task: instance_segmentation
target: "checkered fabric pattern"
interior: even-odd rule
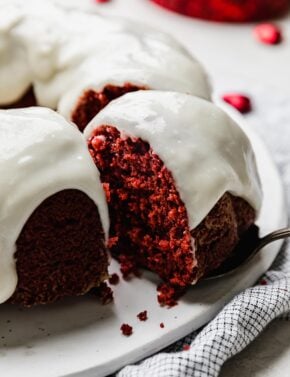
[[[134,365],[127,366],[118,373],[117,377],[217,377],[225,361],[242,350],[259,335],[272,320],[279,317],[286,320],[290,318],[290,245],[286,244],[271,268],[262,279],[263,284],[259,284],[246,290],[237,296],[217,315],[215,319],[202,329],[187,336],[162,352]],[[262,87],[257,86],[251,89],[255,110],[248,118],[248,124],[258,132],[271,150],[279,168],[287,190],[288,201],[290,204],[290,150],[289,146],[290,134],[290,110],[289,105],[272,87],[269,92]],[[246,80],[236,82],[236,90],[247,91]],[[227,84],[220,83],[220,93],[232,89],[235,79],[226,81],[231,83],[231,88],[227,88]],[[189,345],[188,350],[184,350],[184,345]]]

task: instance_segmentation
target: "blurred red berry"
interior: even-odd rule
[[[222,96],[223,100],[235,108],[240,112],[243,113],[247,113],[251,111],[252,107],[250,98],[244,95],[239,94],[235,93],[230,93]]]
[[[194,17],[217,21],[232,22],[245,22],[269,19],[282,15],[289,9],[289,0],[181,0],[151,0],[164,7],[179,13]]]
[[[279,44],[282,40],[282,35],[281,31],[279,27],[273,24],[269,23],[262,23],[264,24],[257,25],[254,29],[254,35],[260,42],[273,45],[274,44]]]

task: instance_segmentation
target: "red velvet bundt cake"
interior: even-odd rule
[[[102,183],[106,193],[110,217],[109,247],[111,251],[120,261],[125,274],[137,266],[145,267],[155,272],[165,281],[175,286],[184,287],[194,283],[217,267],[230,256],[242,236],[253,223],[261,203],[261,190],[254,157],[249,141],[242,131],[226,114],[211,103],[193,96],[174,92],[148,91],[127,94],[113,101],[94,118],[84,131],[91,154],[99,170]]]
[[[101,17],[97,14],[68,8],[50,1],[44,2],[37,0],[5,0],[1,3],[0,26],[1,47],[0,52],[0,107],[21,107],[25,105],[36,105],[45,106],[56,110],[67,118],[74,121],[82,130],[97,112],[111,100],[125,93],[147,88],[163,90],[172,90],[189,93],[209,99],[210,91],[205,72],[198,62],[181,46],[172,38],[162,33],[132,22]]]
[[[108,258],[105,245],[105,234],[108,230],[108,216],[105,196],[99,178],[99,174],[92,161],[83,138],[76,128],[51,110],[38,107],[25,109],[0,111],[0,174],[1,178],[0,197],[0,303],[8,301],[26,306],[50,303],[63,297],[81,295],[100,285],[107,277]]]
[[[289,0],[211,0],[151,0],[166,8],[185,15],[214,21],[235,22],[245,22],[262,20],[280,16],[286,13],[289,9]]]

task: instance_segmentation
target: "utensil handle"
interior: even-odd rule
[[[288,237],[290,237],[290,228],[284,228],[276,231],[274,231],[260,239],[260,242],[257,249],[259,250],[268,244],[277,240],[284,239]]]

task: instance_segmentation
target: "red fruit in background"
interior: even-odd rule
[[[261,42],[267,44],[272,44],[270,45],[279,44],[282,40],[282,35],[281,31],[279,27],[273,24],[267,23],[262,23],[264,24],[257,25],[254,29],[254,34],[257,39]]]
[[[239,94],[235,93],[229,93],[231,94],[226,94],[222,96],[223,100],[235,108],[240,112],[243,113],[247,113],[251,111],[252,107],[251,103],[250,98],[244,95]]]
[[[245,22],[261,20],[280,16],[288,10],[290,5],[289,0],[151,0],[154,2],[166,8],[189,16],[194,17],[217,21],[234,22]]]

